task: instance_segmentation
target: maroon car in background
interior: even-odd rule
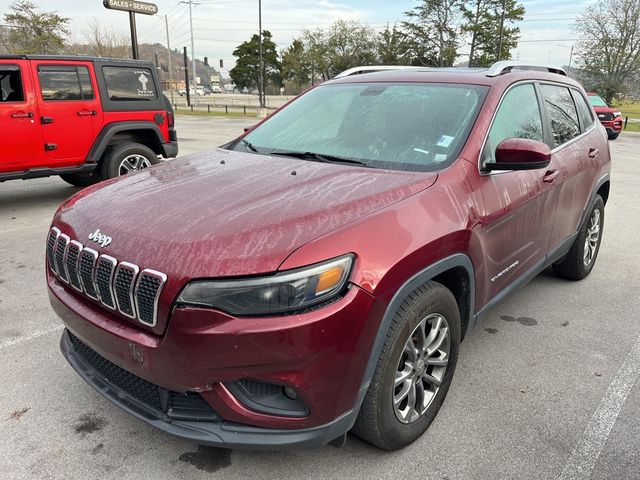
[[[621,111],[612,108],[596,93],[589,92],[587,94],[590,102],[594,109],[601,124],[605,127],[609,139],[613,140],[617,139],[621,132],[623,127],[623,120]]]
[[[609,195],[610,154],[605,129],[596,121],[583,88],[559,69],[501,61],[485,71],[401,69],[346,75],[311,89],[235,141],[218,149],[193,155],[82,190],[58,208],[47,241],[47,280],[51,304],[65,325],[61,350],[76,372],[99,393],[133,415],[165,431],[204,444],[237,448],[311,447],[344,440],[348,431],[385,450],[401,449],[419,437],[434,419],[452,382],[461,341],[493,306],[551,265],[560,277],[578,280],[588,276],[596,261],[602,236],[605,204]]]

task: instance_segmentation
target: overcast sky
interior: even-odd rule
[[[404,13],[418,2],[406,0],[263,0],[263,28],[271,31],[279,48],[285,49],[303,28],[327,27],[337,18],[362,20],[379,30],[387,23],[402,22]],[[520,26],[522,33],[519,47],[514,53],[515,59],[566,65],[569,60],[570,51],[576,36],[571,27],[575,19],[591,1],[571,0],[524,0],[527,13]],[[258,28],[258,0],[199,0],[199,5],[193,7],[194,34],[196,57],[201,58],[207,56],[214,61],[224,59],[226,68],[233,66],[232,52],[237,45],[248,38]],[[43,9],[55,9],[61,14],[71,18],[72,40],[83,41],[88,22],[93,18],[97,18],[101,24],[128,35],[129,30],[127,13],[104,9],[101,0],[58,0],[54,1],[32,0]],[[164,15],[168,16],[172,48],[190,47],[188,5],[181,4],[176,0],[156,0],[160,12],[155,16],[138,15],[138,29],[140,41],[166,44]],[[0,0],[0,13],[8,12],[9,0]]]

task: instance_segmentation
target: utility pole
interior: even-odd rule
[[[187,47],[184,47],[183,54],[184,60],[185,80],[186,90],[187,102],[187,106],[191,106],[190,88],[189,83],[189,69],[188,62]]]
[[[571,67],[573,55],[574,47],[572,44],[571,48],[569,62],[568,68],[570,69]]]
[[[497,57],[497,61],[501,60],[503,40],[504,25],[506,10],[506,0],[502,0],[502,11],[500,27],[499,38],[498,50]]]
[[[168,17],[169,16],[165,15],[165,21],[167,42],[168,56],[169,81],[170,94],[171,98],[171,104],[174,105],[174,96],[173,81],[172,58],[172,53],[170,43]]]
[[[192,77],[193,87],[195,99],[195,104],[198,104],[197,92],[196,83],[197,76],[196,67],[195,50],[194,46],[193,25],[192,9],[194,5],[199,5],[201,4],[193,0],[184,0],[179,3],[189,5],[190,28],[191,38],[191,44],[192,66]]]
[[[264,80],[264,71],[263,48],[263,42],[262,19],[262,15],[261,0],[258,0],[259,6],[259,50],[260,64],[259,68],[260,70],[259,74],[260,92],[260,105],[261,109],[265,109],[265,103]],[[263,112],[260,113],[263,114]]]

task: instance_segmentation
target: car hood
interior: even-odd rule
[[[612,113],[617,110],[610,107],[594,106],[594,111],[597,113]]]
[[[118,259],[163,272],[174,281],[183,282],[192,278],[234,276],[274,272],[290,253],[306,243],[367,215],[393,204],[432,185],[438,176],[434,173],[392,171],[304,161],[285,157],[272,157],[217,149],[186,157],[83,190],[60,207],[54,222],[63,232],[87,246]],[[98,229],[113,241],[104,247],[87,238]]]

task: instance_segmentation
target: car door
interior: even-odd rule
[[[501,141],[512,138],[524,138],[545,142],[544,115],[535,83],[521,83],[513,86],[504,94],[491,125],[481,156],[479,174],[479,187],[483,201],[480,214],[481,220],[481,240],[485,254],[485,272],[484,293],[482,305],[505,289],[520,276],[540,266],[546,259],[548,242],[552,227],[558,192],[554,184],[553,165],[546,169],[483,173],[483,163],[495,161],[495,150]]]
[[[83,163],[95,139],[97,124],[96,118],[102,114],[90,62],[73,62],[55,63],[44,61],[33,62],[33,73],[38,85],[37,92],[40,102],[40,119],[47,158],[48,166],[54,167],[71,166]]]
[[[14,171],[22,171],[30,169],[37,165],[38,156],[42,153],[42,141],[40,124],[36,121],[38,112],[27,60],[0,60],[0,135],[2,147],[2,153],[0,157],[0,173],[6,173]]]
[[[564,85],[546,83],[541,85],[541,91],[543,95],[553,137],[552,161],[560,172],[559,179],[561,186],[553,229],[549,243],[549,250],[552,252],[577,232],[581,218],[596,179],[599,148],[608,148],[598,144],[599,136],[589,134],[594,130],[595,120],[582,95],[576,89],[573,96],[570,88]]]

